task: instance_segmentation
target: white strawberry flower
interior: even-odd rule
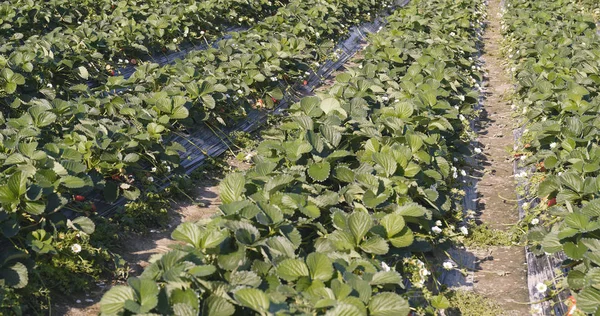
[[[537,291],[542,294],[545,294],[548,289],[546,285],[547,284],[541,283],[539,283],[535,286]]]
[[[274,82],[278,80],[277,77],[271,77],[270,80]]]
[[[468,231],[467,227],[463,226],[462,225],[459,229],[463,235],[468,235],[469,232]]]
[[[52,88],[54,86],[50,83],[48,83],[47,86],[48,88]]]
[[[156,167],[152,167],[151,170],[151,172],[156,172],[157,170],[157,168]]]
[[[177,38],[175,38],[171,41],[173,41],[173,43],[177,43]]]
[[[463,176],[466,176],[467,175],[465,170],[460,170],[460,174]]]
[[[439,227],[440,226],[442,226],[442,224],[441,220],[437,220],[435,223],[435,225]]]
[[[238,88],[237,93],[241,95],[242,93],[243,95],[243,92],[240,88],[239,90]]]
[[[72,252],[77,253],[81,252],[82,248],[79,244],[76,243],[71,246],[71,248]]]
[[[147,180],[150,182],[154,182],[154,178],[151,176],[146,178],[148,179]]]
[[[555,142],[553,142],[550,144],[550,148],[553,149],[557,147],[557,143]]]
[[[203,35],[205,34],[205,31],[201,31],[200,34]]]
[[[450,261],[445,261],[443,264],[443,268],[447,270],[452,270],[453,268],[454,267],[452,262]]]
[[[442,229],[436,226],[431,229],[433,233],[438,234],[442,232]]]
[[[480,154],[482,153],[482,150],[480,148],[476,148],[474,149],[475,153]]]
[[[168,173],[169,172],[171,171],[171,167],[169,166],[166,167]]]
[[[453,37],[457,34],[455,32],[451,32],[450,35],[452,37]]]
[[[534,225],[540,224],[539,223],[539,219],[537,218],[535,218],[531,220],[531,224]]]

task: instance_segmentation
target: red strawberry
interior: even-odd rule
[[[525,144],[524,147],[525,148],[530,148],[531,146],[531,144],[527,143],[529,144]]]
[[[110,70],[110,74],[111,76],[115,76],[115,71],[114,70]]]
[[[94,213],[95,211],[96,213],[97,209],[94,203],[92,203],[91,205],[91,209]]]
[[[307,80],[304,80],[303,83],[303,85],[307,86],[306,85],[308,84]]]
[[[275,103],[277,103],[277,99],[276,99],[273,97],[271,97],[272,101]]]
[[[551,198],[553,199],[549,199],[547,202],[548,207],[550,207],[556,204],[556,198]]]
[[[81,195],[75,195],[74,198],[75,201],[81,202],[85,201],[85,197]]]
[[[119,174],[115,174],[111,176],[112,179],[117,181],[121,179],[120,178]]]
[[[137,63],[136,59],[131,59],[130,62],[131,64],[136,65]]]

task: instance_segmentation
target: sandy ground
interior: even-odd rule
[[[516,207],[516,194],[512,168],[512,158],[509,151],[512,147],[514,122],[510,105],[507,101],[513,87],[505,70],[500,52],[502,38],[500,23],[500,0],[489,0],[488,25],[484,34],[484,51],[482,57],[487,78],[484,84],[485,99],[483,103],[483,112],[478,126],[479,140],[483,153],[479,166],[481,179],[477,184],[478,198],[478,220],[487,224],[494,229],[505,230],[518,221],[518,211]],[[505,311],[507,315],[520,315],[529,314],[529,306],[525,304],[528,300],[527,277],[524,248],[514,246],[510,247],[491,247],[483,251],[474,251],[478,259],[478,268],[474,277],[474,290],[497,302]]]

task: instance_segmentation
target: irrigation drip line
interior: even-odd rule
[[[230,126],[225,126],[218,133],[206,126],[200,126],[186,136],[175,135],[164,141],[175,141],[187,150],[180,155],[181,161],[180,165],[184,170],[183,174],[188,175],[201,166],[208,157],[215,157],[228,150],[232,144],[228,136],[235,132],[243,132],[250,133],[255,131],[265,123],[270,115],[281,115],[291,105],[297,102],[303,97],[309,95],[337,70],[358,52],[369,34],[378,33],[387,23],[387,18],[393,10],[406,6],[411,0],[397,0],[392,8],[384,9],[374,21],[360,24],[351,28],[349,36],[337,44],[334,49],[337,54],[337,59],[330,59],[323,63],[317,70],[309,75],[306,85],[299,83],[290,85],[282,81],[279,82],[280,87],[285,94],[272,110],[252,109],[243,120]],[[102,195],[99,191],[96,195],[90,197],[89,201],[94,201],[97,209],[97,214],[104,217],[109,217],[119,210],[127,201],[124,197],[118,198],[115,202],[109,203],[102,199]],[[163,179],[155,179],[154,185],[160,190],[167,188],[174,175],[169,175]],[[158,64],[171,62],[185,54],[179,51],[177,57],[162,58],[158,60]],[[69,209],[64,209],[63,214],[69,218],[75,217],[78,213]],[[187,53],[196,49],[201,50],[209,47],[205,44],[188,48]],[[210,44],[215,46],[218,40]],[[222,39],[230,35],[226,35]]]

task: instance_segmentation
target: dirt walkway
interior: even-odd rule
[[[510,150],[513,144],[513,136],[514,120],[511,116],[511,107],[507,101],[512,88],[500,51],[502,38],[499,14],[502,0],[488,0],[488,23],[484,36],[484,49],[482,57],[487,78],[484,83],[485,99],[483,103],[482,113],[478,128],[480,146],[483,151],[479,165],[481,180],[477,183],[478,199],[478,220],[489,225],[493,229],[505,230],[518,221],[518,214],[515,201],[516,197]],[[483,251],[475,251],[479,261],[479,270],[475,272],[474,285],[475,291],[495,301],[505,310],[507,315],[520,315],[529,314],[530,306],[516,302],[524,303],[528,301],[528,296],[524,248],[513,246],[508,247],[491,247]]]

